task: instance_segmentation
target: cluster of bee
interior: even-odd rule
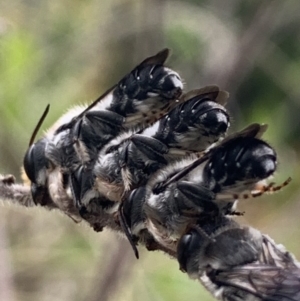
[[[267,125],[253,124],[239,132],[227,136],[230,119],[225,107],[229,94],[215,86],[209,86],[183,93],[183,84],[179,74],[164,65],[170,51],[166,49],[144,60],[118,83],[87,107],[75,107],[59,119],[43,138],[34,143],[35,137],[49,110],[48,105],[33,134],[24,159],[24,170],[31,186],[15,183],[13,176],[1,176],[0,181],[0,197],[27,206],[39,205],[51,209],[59,209],[78,223],[85,219],[97,232],[107,227],[125,234],[138,258],[137,243],[143,244],[150,250],[161,250],[177,258],[182,271],[187,272],[190,277],[198,279],[217,298],[228,301],[255,300],[283,301],[288,300],[300,300],[300,266],[293,256],[257,230],[237,223],[233,217],[243,214],[237,210],[237,199],[259,196],[263,193],[277,191],[287,184],[289,180],[277,186],[273,183],[267,184],[266,180],[275,173],[277,162],[275,150],[261,138],[266,129]]]

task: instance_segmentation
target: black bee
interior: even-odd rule
[[[178,244],[177,255],[181,270],[188,273],[191,278],[200,280],[205,287],[218,299],[226,301],[296,301],[300,300],[300,266],[289,253],[282,251],[257,230],[253,228],[245,226],[241,226],[233,220],[223,215],[213,217],[203,214],[199,219],[181,238]]]
[[[277,190],[287,184],[289,180],[282,185],[276,187],[272,184],[267,185],[265,180],[275,173],[277,162],[276,154],[272,147],[259,138],[266,129],[266,125],[252,124],[245,129],[233,135],[229,136],[198,158],[192,157],[167,166],[159,171],[151,177],[146,186],[132,192],[124,206],[128,224],[133,234],[139,236],[140,229],[147,228],[158,241],[168,247],[173,248],[177,241],[186,230],[189,225],[194,223],[203,212],[212,216],[217,216],[221,213],[225,215],[237,215],[242,214],[236,211],[236,199],[260,195],[264,192]]]

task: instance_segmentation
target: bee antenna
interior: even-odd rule
[[[34,130],[30,139],[29,146],[30,147],[34,142],[36,136],[39,130],[47,115],[49,111],[50,105],[51,104],[48,104],[43,114],[39,120]]]
[[[199,234],[206,239],[212,243],[214,243],[216,240],[207,234],[203,229],[203,228],[198,225],[192,225],[191,228],[196,230],[198,234]]]
[[[265,193],[273,193],[278,191],[282,189],[290,183],[292,179],[289,176],[289,178],[284,181],[284,182],[278,185],[274,185],[277,184],[273,182],[267,185],[265,185],[256,190],[250,191],[250,193],[242,194],[234,194],[232,197],[237,200],[238,199],[243,199],[254,198],[262,196]]]

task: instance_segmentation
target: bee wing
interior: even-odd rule
[[[147,58],[139,64],[139,66],[154,65],[159,64],[163,65],[166,61],[168,57],[169,57],[171,52],[170,49],[166,48],[156,54]]]
[[[300,269],[300,264],[296,259],[293,254],[292,254],[286,250],[284,246],[280,244],[276,244],[268,235],[262,234],[263,240],[263,245],[262,252],[260,256],[260,262],[282,268],[296,268]]]
[[[236,290],[241,291],[257,298],[257,300],[272,301],[300,301],[300,269],[297,268],[285,269],[278,267],[268,265],[252,264],[247,265],[236,267],[229,270],[216,273],[212,278],[213,282],[228,288],[232,292]],[[234,300],[234,293],[232,299],[224,299],[227,300]],[[254,300],[252,299],[246,299],[244,300]]]
[[[300,301],[300,264],[291,253],[288,252],[283,245],[277,245],[268,235],[262,235],[262,250],[259,259],[259,263],[239,266],[226,271],[219,272],[212,276],[212,281],[226,287],[232,291],[232,289],[245,293],[257,298],[257,300],[274,301]]]
[[[266,131],[268,127],[268,125],[266,124],[262,124],[254,123],[247,126],[247,127],[242,130],[229,135],[224,139],[221,142],[217,147],[222,146],[229,141],[230,141],[239,137],[246,137],[261,138]]]
[[[169,56],[170,54],[170,50],[166,48],[156,54],[152,56],[147,58],[134,68],[129,74],[139,68],[142,67],[149,65],[155,65],[160,64],[158,65],[163,65]],[[77,119],[81,118],[81,117],[98,103],[107,97],[112,93],[116,86],[117,85],[114,85],[106,91],[94,101],[78,116],[77,115]]]
[[[254,123],[252,124],[251,124],[242,130],[236,133],[234,136],[241,137],[246,137],[261,138],[263,134],[267,129],[268,126],[266,124],[262,124]]]
[[[180,97],[180,102],[186,102],[186,101],[195,97],[199,97],[206,98],[219,104],[224,106],[227,104],[227,100],[229,97],[229,93],[226,91],[220,90],[218,86],[214,85],[210,85],[199,89],[195,89],[188,92],[184,94]]]
[[[114,97],[113,94],[117,92],[117,94],[123,93],[122,89],[123,89],[134,81],[134,77],[143,69],[148,66],[153,65],[153,69],[156,66],[163,66],[170,53],[170,50],[166,48],[154,55],[149,57],[144,60],[123,77],[119,82],[107,90],[94,101],[83,110],[82,112],[67,123],[59,127],[56,131],[57,133],[67,129],[72,128],[77,121],[81,119],[96,106],[100,105],[105,102],[107,107],[109,106],[112,101],[116,98],[121,97],[120,94]],[[178,91],[174,89],[172,96],[180,95],[182,87],[180,86],[179,81],[177,83],[175,80],[174,85],[178,85]],[[121,89],[121,92],[115,91],[117,88]],[[114,111],[114,108],[110,108],[110,111],[112,111],[117,115]],[[151,98],[149,95],[148,96],[144,99]],[[154,121],[157,119],[156,117]],[[104,119],[102,122],[106,120]],[[130,98],[129,96],[126,97]]]

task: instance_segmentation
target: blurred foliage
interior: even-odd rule
[[[47,104],[51,103],[51,109],[44,126],[44,130],[72,105],[91,101],[128,72],[139,61],[165,47],[172,48],[173,54],[169,62],[185,79],[187,90],[209,84],[217,84],[231,93],[228,107],[232,116],[232,130],[240,129],[250,122],[260,122],[270,124],[265,139],[277,149],[279,160],[278,182],[292,175],[293,183],[280,193],[241,203],[241,209],[247,212],[242,222],[249,223],[283,244],[300,258],[300,231],[298,215],[300,211],[299,187],[300,177],[299,162],[300,152],[300,36],[299,1],[246,1],[242,0],[202,1],[193,0],[185,1],[166,0],[60,1],[14,0],[0,2],[0,171],[17,175],[33,128]],[[136,261],[126,241],[107,231],[97,234],[86,226],[73,223],[70,219],[55,212],[46,212],[39,208],[27,210],[19,207],[2,206],[0,213],[0,300],[40,301],[53,300],[67,301],[126,300],[214,300],[197,282],[190,280],[178,270],[178,264],[162,254],[142,251],[140,260]]]

